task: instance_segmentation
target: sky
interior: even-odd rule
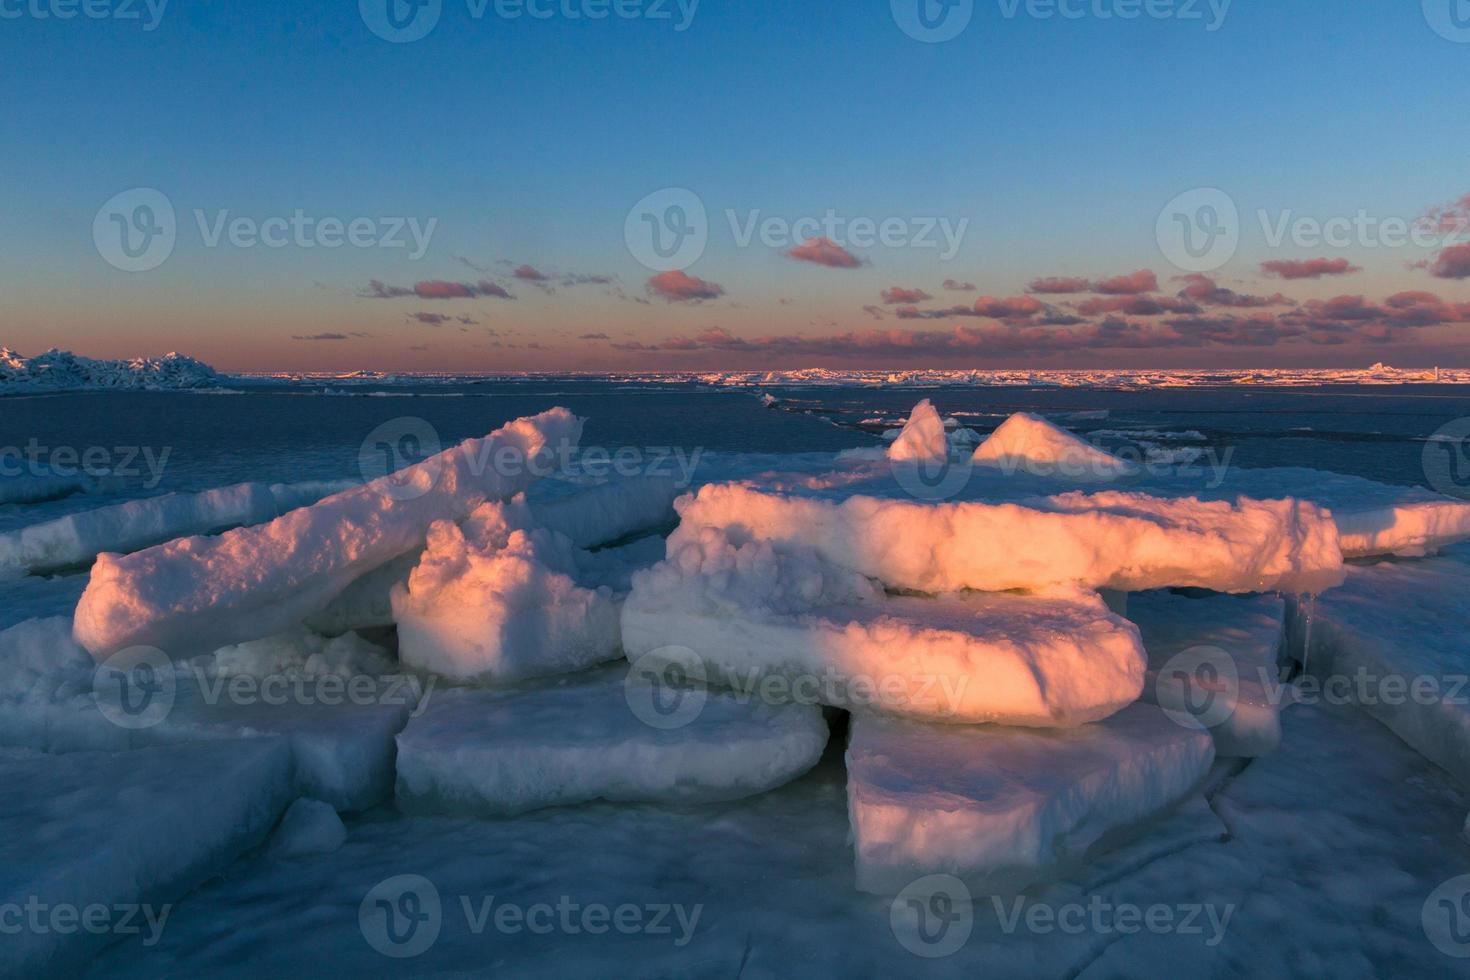
[[[0,344],[30,355],[55,346],[102,358],[181,351],[232,371],[720,370],[810,367],[1044,368],[1470,366],[1470,133],[1462,103],[1470,76],[1470,0],[842,0],[300,0],[262,5],[201,0],[0,0]]]

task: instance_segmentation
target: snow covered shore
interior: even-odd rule
[[[213,368],[199,360],[172,352],[157,358],[140,357],[127,360],[98,360],[55,349],[29,358],[7,348],[0,348],[0,395],[88,390],[139,389],[197,389],[217,386],[222,378]]]

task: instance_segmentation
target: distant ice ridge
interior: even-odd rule
[[[579,441],[583,422],[565,409],[557,409],[509,423],[483,439],[470,440],[411,467],[289,513],[266,524],[234,530],[214,538],[184,538],[124,557],[100,556],[76,613],[77,640],[98,658],[132,645],[147,644],[172,653],[206,650],[287,630],[324,608],[357,578],[421,546],[436,520],[461,520],[486,500],[504,500],[526,490],[535,480],[542,465],[533,462],[547,451]]]
[[[212,367],[191,357],[172,352],[161,357],[123,360],[97,360],[54,349],[33,357],[25,357],[7,348],[0,348],[0,395],[56,391],[105,389],[197,389],[217,386],[223,379]]]

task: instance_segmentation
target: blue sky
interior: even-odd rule
[[[91,0],[99,11],[138,12],[140,20],[42,17],[58,0],[0,0],[0,55],[8,108],[0,116],[0,284],[7,344],[28,353],[53,345],[109,356],[180,349],[233,368],[523,368],[917,362],[932,366],[1235,364],[1470,363],[1458,306],[1470,299],[1464,279],[1430,273],[1440,248],[1271,245],[1256,216],[1414,218],[1470,194],[1470,137],[1460,105],[1470,74],[1470,46],[1436,34],[1419,3],[1234,0],[1219,17],[1207,3],[1158,3],[1168,17],[1118,18],[1130,0],[1074,0],[1069,18],[1001,0],[977,0],[968,28],[947,43],[920,43],[901,30],[888,0],[820,4],[702,0],[689,17],[669,0],[666,19],[569,19],[590,0],[555,0],[548,18],[473,17],[467,0],[446,0],[433,31],[414,43],[389,43],[371,32],[355,0],[257,5],[171,0],[152,31],[144,0]],[[1209,277],[1239,293],[1309,301],[1361,295],[1369,308],[1403,292],[1431,292],[1443,303],[1410,327],[1380,319],[1288,315],[1275,336],[1215,326],[1202,335],[1156,317],[1132,318],[1126,342],[1086,325],[1076,345],[1026,342],[1035,319],[942,315],[981,296],[1018,297],[1037,276],[1103,277],[1151,269],[1165,298],[1182,288],[1156,236],[1156,218],[1171,199],[1194,188],[1220,188],[1241,210],[1239,249]],[[953,259],[918,247],[846,248],[862,265],[839,269],[791,258],[788,247],[738,246],[725,216],[821,217],[830,210],[847,219],[968,222]],[[709,247],[681,273],[721,290],[702,299],[657,288],[624,241],[624,221],[635,201],[666,186],[693,190],[709,212]],[[260,222],[299,211],[315,219],[435,222],[422,259],[401,248],[210,247],[194,213]],[[104,202],[135,187],[160,190],[176,210],[177,241],[165,262],[144,272],[122,272],[99,254],[92,225]],[[411,291],[417,282],[498,282],[516,299],[365,298],[373,279]],[[1353,273],[1279,282],[1260,273],[1262,261],[1346,258]],[[559,283],[573,274],[609,281],[543,289],[509,272],[525,263]],[[906,318],[879,293],[894,286],[930,294]],[[870,331],[924,331],[912,344],[862,340]],[[1088,294],[1044,298],[1065,319]],[[945,278],[977,286],[972,296],[941,289]],[[959,344],[929,333],[982,330]],[[1221,309],[1174,315],[1219,321]],[[1372,321],[1367,335],[1337,327]]]

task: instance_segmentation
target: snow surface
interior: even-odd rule
[[[1178,725],[1156,706],[1137,704],[1100,723],[1058,732],[988,726],[939,726],[854,713],[847,757],[850,805],[859,889],[880,894],[897,894],[925,875],[950,874],[962,879],[975,895],[1012,894],[1080,861],[1094,844],[1179,802],[1201,783],[1215,758],[1210,736],[1202,730]]]
[[[76,632],[79,642],[99,658],[132,645],[148,644],[177,655],[279,633],[324,608],[357,578],[421,545],[434,521],[461,519],[485,500],[504,499],[525,490],[537,477],[537,455],[561,443],[577,444],[583,422],[564,409],[557,409],[510,423],[483,439],[471,440],[406,469],[291,512],[267,524],[230,531],[216,538],[184,538],[124,557],[100,556],[76,613]]]
[[[514,691],[448,690],[435,695],[425,712],[398,737],[398,806],[409,812],[507,815],[544,807],[599,800],[693,803],[737,799],[768,791],[808,771],[820,757],[829,735],[820,708],[803,705],[773,705],[700,689],[681,692],[688,715],[657,715],[653,700],[669,694],[628,668],[609,668]]]
[[[1037,476],[1066,478],[1082,482],[1105,482],[1130,473],[1133,468],[1126,462],[1090,444],[1076,435],[1037,415],[1018,412],[1010,417],[979,445],[973,456],[975,463],[1008,472],[1023,471]]]
[[[620,656],[619,607],[610,588],[586,589],[576,584],[576,550],[567,536],[533,526],[532,516],[522,496],[509,503],[494,502],[481,505],[462,526],[439,520],[429,529],[428,546],[405,585],[395,586],[390,599],[398,631],[400,656],[406,664],[464,682],[505,683],[586,668]]]
[[[1318,591],[1341,582],[1342,566],[1335,524],[1318,506],[1295,501],[1159,499],[1144,494],[1109,491],[1091,495],[1077,492],[1031,501],[1028,506],[971,502],[932,504],[855,495],[841,502],[768,492],[754,485],[711,485],[677,502],[682,522],[669,541],[672,550],[704,527],[725,528],[736,545],[752,539],[770,541],[778,551],[808,548],[823,559],[902,589],[941,593],[968,588],[990,591],[1069,585],[1126,590],[1190,586],[1225,592]]]
[[[0,348],[0,395],[73,390],[111,389],[190,389],[216,386],[222,378],[213,368],[196,359],[172,352],[158,358],[135,358],[128,360],[96,360],[53,348],[35,357],[25,357],[7,348]]]
[[[103,943],[119,937],[79,928],[80,913],[90,906],[105,905],[107,920],[122,927],[122,905],[150,904],[156,929],[139,913],[130,922],[157,942],[159,928],[166,928],[169,906],[264,838],[292,798],[290,750],[281,739],[257,739],[241,743],[205,743],[144,749],[123,753],[76,753],[59,757],[22,750],[0,750],[0,779],[7,801],[0,809],[0,908],[24,910],[30,902],[44,906],[47,926],[55,909],[73,910],[69,932],[65,926],[12,929],[16,922],[7,915],[7,933],[0,945],[0,974],[8,976],[73,975]]]
[[[678,534],[670,543],[668,560],[637,576],[623,612],[623,642],[629,659],[682,664],[692,658],[710,681],[739,690],[771,689],[775,680],[789,696],[846,708],[869,707],[905,716],[960,723],[995,722],[1033,726],[1072,726],[1104,718],[1139,698],[1146,661],[1135,628],[1110,613],[1097,595],[1074,592],[1048,596],[972,593],[935,597],[886,595],[863,576],[825,563],[808,548],[778,551],[760,540],[737,546],[725,532],[707,527]]]
[[[1126,615],[1139,627],[1148,656],[1149,671],[1143,697],[1149,703],[1164,705],[1177,720],[1192,716],[1212,732],[1218,758],[1258,757],[1274,751],[1281,742],[1280,714],[1291,692],[1282,682],[1282,662],[1285,652],[1285,603],[1279,596],[1241,596],[1213,595],[1193,597],[1162,591],[1130,594]]]
[[[917,404],[905,425],[887,450],[887,457],[894,462],[925,463],[943,462],[948,458],[950,446],[943,421],[930,401],[926,399]]]
[[[347,839],[347,831],[335,808],[324,802],[303,797],[293,802],[270,840],[269,851],[272,856],[287,859],[316,854],[326,854],[338,850]]]

